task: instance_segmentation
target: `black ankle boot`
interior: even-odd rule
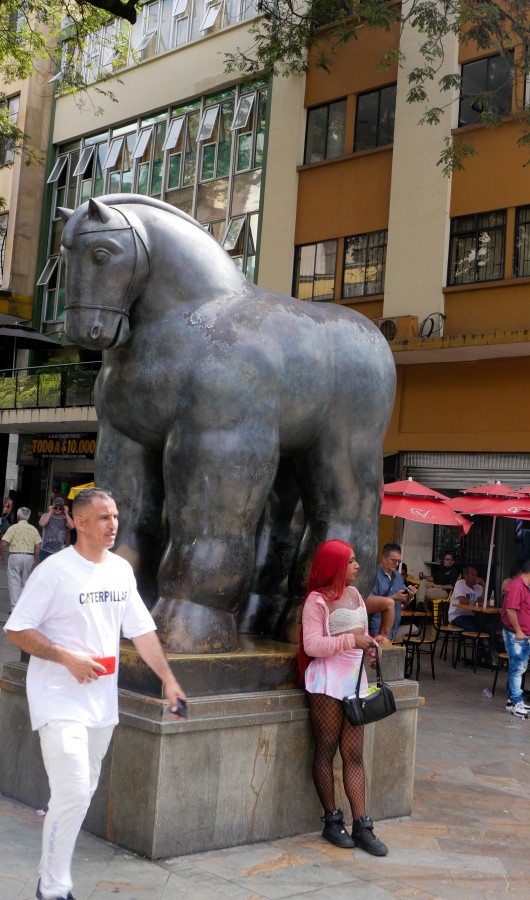
[[[354,841],[345,829],[342,810],[335,810],[334,812],[325,814],[321,819],[324,823],[324,827],[322,832],[322,836],[337,847],[348,849],[352,849],[355,845]]]
[[[385,856],[388,852],[388,847],[378,839],[373,832],[373,822],[370,817],[365,815],[353,822],[352,836],[355,846],[356,846],[375,856]]]

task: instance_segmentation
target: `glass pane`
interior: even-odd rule
[[[74,176],[83,175],[85,172],[90,161],[91,161],[94,151],[94,146],[89,146],[84,148],[79,159],[79,161],[73,173]]]
[[[355,150],[359,151],[373,148],[377,146],[378,119],[379,103],[379,91],[376,91],[358,96],[357,101],[356,129],[355,134]]]
[[[39,278],[36,282],[37,286],[42,286],[47,285],[58,263],[58,257],[53,257],[48,260]]]
[[[89,199],[91,196],[92,181],[90,179],[86,180],[83,180],[81,184],[80,203],[82,203]]]
[[[177,145],[182,129],[184,118],[183,116],[171,120],[168,132],[163,146],[163,150],[167,150],[174,149]]]
[[[176,20],[175,26],[174,45],[178,47],[187,42],[188,38],[189,21],[189,17],[184,17]]]
[[[328,117],[328,107],[324,106],[308,111],[307,123],[306,144],[304,163],[307,164],[324,160],[326,152],[327,127]]]
[[[220,109],[219,104],[208,108],[204,111],[199,130],[197,141],[202,141],[211,139]]]
[[[64,228],[64,222],[61,218],[52,223],[51,230],[50,250],[50,254],[60,254],[62,233]]]
[[[188,4],[188,0],[173,0],[173,8],[172,12],[173,16],[177,16],[183,14],[186,10]]]
[[[110,174],[109,183],[109,193],[120,193],[120,186],[121,178],[119,172],[114,172]]]
[[[228,229],[222,243],[223,248],[228,251],[233,250],[236,246],[241,234],[245,221],[245,217],[243,216],[236,219],[231,219]]]
[[[231,153],[232,137],[233,133],[231,129],[230,124],[233,118],[233,100],[221,104],[221,111],[219,119],[218,138],[217,170],[216,175],[219,177],[229,174]]]
[[[249,169],[251,164],[252,142],[252,133],[243,133],[238,136],[238,145],[236,165],[236,171],[240,171]]]
[[[185,185],[191,185],[195,184],[196,170],[197,144],[197,138],[199,123],[199,112],[188,113],[187,122],[184,167],[184,174],[183,179]]]
[[[170,155],[169,165],[168,182],[168,188],[170,189],[178,187],[180,183],[181,153]]]
[[[240,97],[237,108],[231,128],[234,130],[246,128],[255,99],[255,94],[253,94]]]
[[[222,3],[218,5],[212,6],[208,8],[200,26],[200,31],[206,30],[210,28],[214,25],[220,11]]]
[[[316,244],[315,273],[315,278],[313,292],[313,300],[329,300],[333,299],[334,291],[337,250],[337,241],[326,241]]]
[[[138,185],[137,190],[139,194],[148,194],[149,190],[149,163],[143,163],[139,166],[138,181]]]
[[[207,222],[215,219],[224,218],[227,209],[228,199],[228,178],[216,180],[199,185],[198,193],[196,218],[200,222]]]
[[[45,321],[54,321],[55,317],[55,306],[56,290],[48,290],[46,294],[46,302]]]
[[[315,244],[302,247],[298,247],[296,257],[295,284],[295,296],[302,300],[312,300],[313,290],[313,282],[316,246]]]
[[[143,157],[151,138],[153,129],[151,127],[141,131],[137,139],[131,155],[132,159],[137,159]]]
[[[65,155],[59,157],[56,162],[48,178],[47,183],[50,184],[57,182],[67,162],[67,156]]]
[[[234,176],[232,197],[231,216],[251,212],[256,212],[259,210],[261,179],[261,170],[254,169],[248,172],[240,174]]]
[[[156,194],[160,194],[162,187],[162,171],[163,165],[162,160],[156,160],[153,164],[152,170],[151,193],[152,195]]]
[[[482,94],[486,89],[487,81],[487,60],[478,60],[462,66],[461,98],[459,116],[459,126],[463,126],[477,121],[480,117],[483,107],[483,100],[478,95]]]
[[[367,235],[359,235],[345,240],[345,254],[343,288],[343,297],[363,296],[364,291],[367,239]]]
[[[489,58],[488,64],[487,90],[493,92],[488,101],[490,106],[491,111],[499,115],[507,115],[511,110],[513,71],[513,53],[510,53],[505,56],[497,56]]]
[[[133,48],[134,51],[138,53],[145,50],[147,54],[148,45],[149,45],[156,34],[156,30],[151,30],[143,34],[139,41]]]
[[[122,136],[112,140],[105,159],[103,163],[103,169],[109,169],[115,167],[123,144],[124,138]]]
[[[396,102],[396,85],[392,85],[381,90],[380,95],[379,121],[378,136],[378,146],[382,146],[393,143],[394,135],[395,106]]]
[[[516,229],[516,236],[514,270],[514,275],[519,276],[524,276],[530,274],[530,207],[524,207],[517,210]]]
[[[256,145],[254,157],[254,163],[255,167],[261,167],[263,160],[263,155],[265,139],[265,131],[267,107],[267,91],[262,91],[259,96],[258,113],[258,119],[256,139]]]
[[[193,215],[193,188],[184,188],[166,193],[165,201],[178,208],[190,215]]]
[[[215,172],[216,144],[208,144],[203,147],[203,152],[201,176],[201,180],[213,179]]]
[[[338,102],[331,104],[329,110],[329,117],[327,139],[327,150],[326,152],[327,158],[332,158],[343,154],[345,142],[346,111],[346,99]]]

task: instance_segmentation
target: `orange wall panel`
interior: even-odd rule
[[[392,160],[392,147],[372,154],[365,154],[335,162],[300,170],[298,204],[295,243],[299,244],[382,229],[388,227],[388,217]]]
[[[447,317],[444,327],[444,336],[450,336],[462,334],[484,333],[525,329],[529,327],[530,321],[529,311],[530,285],[529,279],[525,277],[522,281],[511,279],[502,283],[497,282],[494,287],[484,287],[445,293],[445,313]],[[507,247],[507,253],[512,253]]]
[[[530,357],[425,365],[398,366],[398,388],[395,407],[385,442],[385,452],[410,450],[528,452],[530,445],[530,420],[526,414],[530,376]]]
[[[468,134],[473,141],[477,155],[465,161],[465,170],[453,173],[450,212],[451,217],[472,213],[506,208],[512,206],[530,204],[530,166],[525,166],[529,159],[529,150],[517,147],[517,140],[521,132],[520,126],[514,122],[507,122],[498,128],[473,128],[456,132],[464,137]]]
[[[306,85],[305,105],[309,108],[349,94],[366,91],[395,82],[397,78],[397,66],[393,65],[381,72],[377,68],[383,53],[390,49],[396,49],[399,44],[399,30],[397,24],[388,33],[381,30],[372,30],[362,25],[356,31],[356,38],[328,53],[331,63],[331,72],[315,67],[317,52],[310,53]],[[324,35],[319,44],[325,49],[331,45]]]

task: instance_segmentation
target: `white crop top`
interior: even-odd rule
[[[330,635],[337,635],[349,631],[354,628],[366,628],[368,620],[367,614],[364,607],[358,607],[357,609],[343,608],[339,608],[330,613],[329,618],[329,627]]]

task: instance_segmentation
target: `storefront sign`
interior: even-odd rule
[[[70,434],[58,433],[54,434],[20,435],[19,439],[17,461],[17,465],[34,464],[37,459],[51,458],[77,458],[94,459],[96,444],[96,435],[92,433],[76,433]]]

